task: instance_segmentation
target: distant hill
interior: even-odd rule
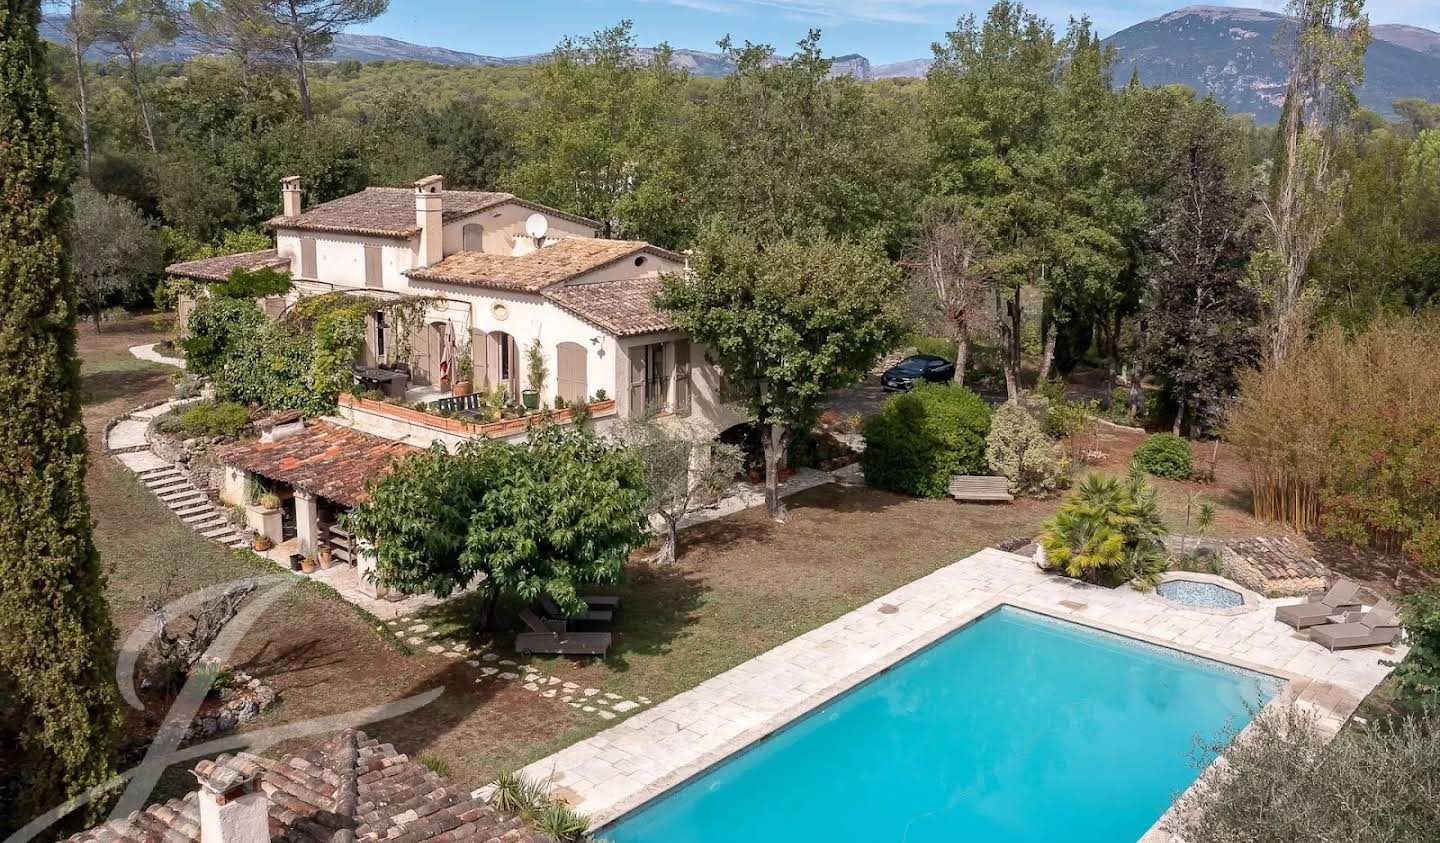
[[[1234,113],[1252,113],[1261,123],[1277,120],[1283,99],[1288,66],[1276,46],[1276,36],[1288,20],[1285,16],[1263,10],[1213,6],[1190,6],[1132,26],[1105,40],[1117,49],[1117,82],[1123,83],[1137,67],[1143,84],[1184,84],[1198,91],[1212,93]],[[1440,101],[1440,34],[1416,27],[1375,26],[1374,39],[1367,52],[1365,85],[1360,92],[1361,104],[1380,113],[1389,113],[1392,100],[1408,96]]]
[[[1287,69],[1275,46],[1276,34],[1287,19],[1281,14],[1255,9],[1214,6],[1188,6],[1130,27],[1105,39],[1118,50],[1117,84],[1123,84],[1137,66],[1144,84],[1181,84],[1213,94],[1233,112],[1253,114],[1261,123],[1277,120]],[[1385,24],[1373,26],[1374,40],[1367,54],[1365,85],[1360,94],[1364,106],[1388,114],[1392,99],[1412,96],[1440,102],[1440,33],[1413,26]],[[336,36],[330,61],[410,60],[453,65],[523,65],[541,62],[546,54],[500,57],[411,43],[388,37],[342,33]],[[873,66],[863,54],[835,56],[833,74],[847,74],[861,80],[924,76],[932,62],[923,58]],[[721,53],[675,48],[672,63],[698,76],[723,76],[733,70],[733,64]],[[181,61],[206,53],[207,47],[192,37],[183,36],[172,45],[150,51],[145,60],[159,62]],[[63,42],[63,18],[48,15],[41,26],[42,37]],[[103,60],[108,54],[103,45],[91,50],[92,59]],[[648,60],[655,51],[645,47],[636,54]]]

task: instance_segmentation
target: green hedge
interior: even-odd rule
[[[240,404],[228,402],[203,402],[191,406],[184,411],[179,418],[179,429],[188,436],[237,436],[250,422],[248,410]]]
[[[1133,469],[1164,478],[1182,480],[1190,478],[1193,471],[1193,454],[1190,442],[1182,437],[1167,433],[1162,433],[1149,436],[1134,452],[1131,463]]]
[[[985,449],[991,414],[988,406],[978,395],[962,387],[947,385],[925,385],[892,397],[886,401],[880,414],[867,420],[863,428],[866,444],[861,461],[866,482],[873,487],[923,496],[940,497],[947,493],[949,476],[956,474],[987,474]]]

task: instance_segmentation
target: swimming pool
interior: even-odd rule
[[[595,837],[618,843],[719,843],[723,841],[896,841],[1133,841],[1140,837],[1199,773],[1194,754],[1195,736],[1213,737],[1229,726],[1241,726],[1282,687],[1280,680],[1010,607],[1001,607],[604,828]]]

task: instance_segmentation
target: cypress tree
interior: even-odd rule
[[[120,721],[114,675],[114,632],[104,594],[104,578],[93,542],[84,484],[86,457],[76,350],[76,294],[66,255],[69,214],[69,154],[46,82],[46,49],[38,37],[40,0],[0,0],[0,745],[6,746],[5,772],[20,788],[16,804],[0,811],[0,826],[20,824],[109,776]]]

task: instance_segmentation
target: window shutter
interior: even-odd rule
[[[316,277],[316,242],[314,238],[302,237],[300,242],[301,246],[300,277],[312,280]]]
[[[647,411],[645,397],[646,367],[647,345],[637,345],[629,348],[630,372],[629,395],[629,406],[628,410],[630,418],[642,418]]]
[[[380,246],[369,244],[363,246],[364,256],[365,287],[378,288],[383,287],[382,264],[382,251]]]
[[[682,339],[674,342],[674,364],[673,368],[674,386],[674,394],[673,412],[678,417],[686,417],[690,414],[691,406],[691,346],[688,339]]]

